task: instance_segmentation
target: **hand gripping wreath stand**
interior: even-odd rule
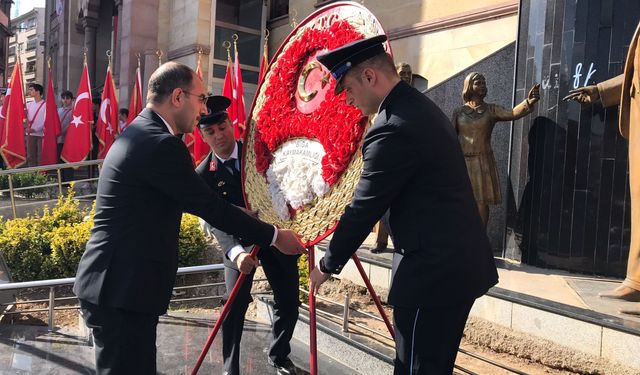
[[[314,60],[314,53],[324,50],[331,50],[354,40],[385,33],[373,14],[360,4],[352,2],[336,2],[317,10],[295,27],[274,56],[255,97],[248,123],[249,127],[244,144],[243,182],[247,206],[259,211],[262,218],[280,227],[292,229],[301,235],[308,251],[309,272],[315,267],[314,245],[332,232],[339,217],[335,207],[345,207],[350,201],[362,168],[362,155],[353,156],[339,180],[350,183],[335,183],[330,192],[318,199],[314,207],[299,215],[308,217],[312,214],[323,223],[310,225],[302,219],[283,223],[275,214],[265,176],[265,169],[259,170],[258,165],[263,166],[270,163],[269,159],[262,159],[254,146],[260,144],[271,153],[276,151],[267,147],[264,141],[270,137],[272,144],[282,144],[294,138],[314,138],[324,145],[333,140],[323,139],[322,130],[310,136],[308,131],[314,127],[303,117],[320,107],[324,109],[317,117],[324,115],[325,119],[317,120],[326,134],[351,133],[339,126],[354,126],[353,117],[344,117],[355,108],[348,109],[343,98],[325,93],[332,87],[319,72],[322,66]],[[246,276],[241,274],[230,294],[191,373],[197,373],[214,339],[230,309]],[[318,375],[316,335],[316,302],[313,293],[308,294],[310,336],[310,375]],[[390,322],[356,254],[352,258],[392,337],[394,333]],[[303,101],[296,111],[289,107],[292,98]],[[365,126],[354,140],[348,146],[354,146],[361,141]],[[287,138],[277,132],[269,134],[269,130],[287,128]],[[255,258],[260,248],[255,246],[250,255]],[[297,81],[297,85],[281,85],[282,80],[289,82]],[[294,118],[282,118],[286,114],[294,113]],[[332,202],[323,206],[324,212],[320,213],[322,202]],[[307,93],[307,87],[317,89]],[[391,54],[390,47],[387,42],[386,49]],[[268,88],[272,92],[267,95]]]

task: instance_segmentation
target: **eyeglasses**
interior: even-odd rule
[[[204,104],[206,105],[208,98],[209,97],[204,94],[201,94],[197,96],[197,99],[201,102],[199,103]],[[182,90],[185,94],[190,95],[194,95],[194,94],[188,91],[184,90]]]

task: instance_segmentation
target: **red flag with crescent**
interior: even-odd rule
[[[193,140],[192,155],[195,166],[199,165],[202,161],[209,153],[211,149],[208,144],[204,141],[200,132],[198,129],[194,129],[193,136]],[[196,70],[196,74],[201,78],[203,77],[201,69],[200,60],[198,63]]]
[[[136,70],[136,78],[131,96],[129,107],[129,113],[127,121],[125,128],[133,121],[142,110],[142,91],[141,80],[140,69],[139,66]]]
[[[77,162],[85,160],[88,156],[92,145],[91,125],[93,122],[92,101],[89,77],[86,62],[83,69],[74,106],[72,112],[72,119],[69,124],[64,144],[60,158],[66,162]]]
[[[42,143],[42,151],[40,165],[49,165],[58,163],[57,138],[61,132],[61,128],[60,119],[58,115],[54,90],[53,91],[52,74],[51,70],[49,67],[48,76],[48,81],[45,106],[45,114],[44,131]]]
[[[112,78],[110,66],[108,67],[105,82],[104,90],[102,96],[97,126],[96,127],[99,144],[98,158],[101,159],[105,158],[119,131],[118,121],[118,106],[117,99],[115,95],[115,86]]]
[[[0,149],[7,168],[16,168],[22,165],[26,162],[26,152],[24,134],[25,106],[23,90],[23,82],[22,78],[21,65],[18,60],[13,71],[10,85],[6,95],[4,105],[2,109],[2,115],[4,118],[4,125],[0,138]]]

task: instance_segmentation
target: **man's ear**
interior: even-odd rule
[[[175,106],[180,106],[182,101],[185,99],[185,95],[182,89],[180,88],[175,88],[170,95],[170,99],[171,103]]]
[[[372,85],[376,80],[376,74],[374,70],[370,68],[365,68],[362,72],[363,83],[365,81],[368,85]]]

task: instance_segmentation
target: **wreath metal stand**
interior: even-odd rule
[[[247,275],[241,272],[234,286],[203,348],[191,373],[193,375],[197,374],[207,354],[239,291]],[[309,315],[310,337],[310,357],[309,361],[310,371],[310,375],[318,375],[317,350],[316,325],[316,306],[315,295],[309,290],[308,297]],[[360,261],[356,254],[353,254],[351,258],[354,262],[386,326],[390,333],[391,337],[395,340],[394,331],[390,321],[382,307],[380,300],[364,270]],[[315,268],[315,245],[307,248],[309,273]],[[249,255],[255,258],[260,248],[256,245]]]

